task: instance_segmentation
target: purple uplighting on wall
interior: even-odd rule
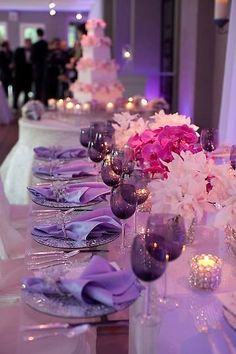
[[[160,86],[159,77],[157,76],[148,76],[147,79],[145,89],[145,97],[149,100],[154,99],[152,98],[160,97],[161,95],[160,90]]]

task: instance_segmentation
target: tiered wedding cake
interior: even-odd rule
[[[86,22],[87,35],[83,35],[81,41],[83,56],[78,63],[77,70],[78,68],[78,79],[71,87],[75,99],[82,103],[94,100],[102,104],[109,102],[113,102],[122,97],[124,89],[121,83],[117,79],[117,65],[114,60],[111,60],[111,52],[110,50],[111,42],[110,38],[104,36],[104,28],[106,27],[106,23],[102,20],[98,19],[91,19]]]

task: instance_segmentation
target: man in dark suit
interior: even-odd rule
[[[14,77],[13,94],[14,92],[13,108],[17,109],[18,105],[18,98],[21,92],[24,92],[24,103],[26,103],[29,99],[28,95],[31,90],[32,86],[32,62],[31,58],[32,52],[31,53],[32,48],[32,44],[30,39],[25,39],[24,47],[20,47],[16,49],[13,59],[14,71]]]
[[[32,52],[33,74],[34,81],[35,87],[34,89],[35,93],[35,99],[43,101],[43,86],[45,75],[45,65],[47,57],[48,51],[48,45],[47,41],[43,39],[44,35],[44,33],[43,29],[39,28],[37,29],[38,41],[33,45]]]

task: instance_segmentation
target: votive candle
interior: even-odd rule
[[[192,258],[191,263],[191,267],[189,281],[190,285],[197,288],[202,289],[209,289],[214,290],[219,286],[221,279],[222,261],[219,257],[209,254],[196,255],[196,256]]]

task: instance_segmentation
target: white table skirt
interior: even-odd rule
[[[29,203],[29,197],[26,189],[32,182],[33,148],[37,146],[47,146],[58,145],[66,147],[70,147],[79,146],[79,134],[81,127],[88,127],[92,121],[106,120],[111,117],[108,115],[96,115],[96,117],[89,115],[81,115],[76,117],[72,116],[64,117],[55,113],[48,113],[39,121],[34,121],[21,118],[19,121],[19,137],[18,141],[12,149],[2,164],[0,172],[2,177],[5,192],[10,203],[19,204],[25,204]]]

